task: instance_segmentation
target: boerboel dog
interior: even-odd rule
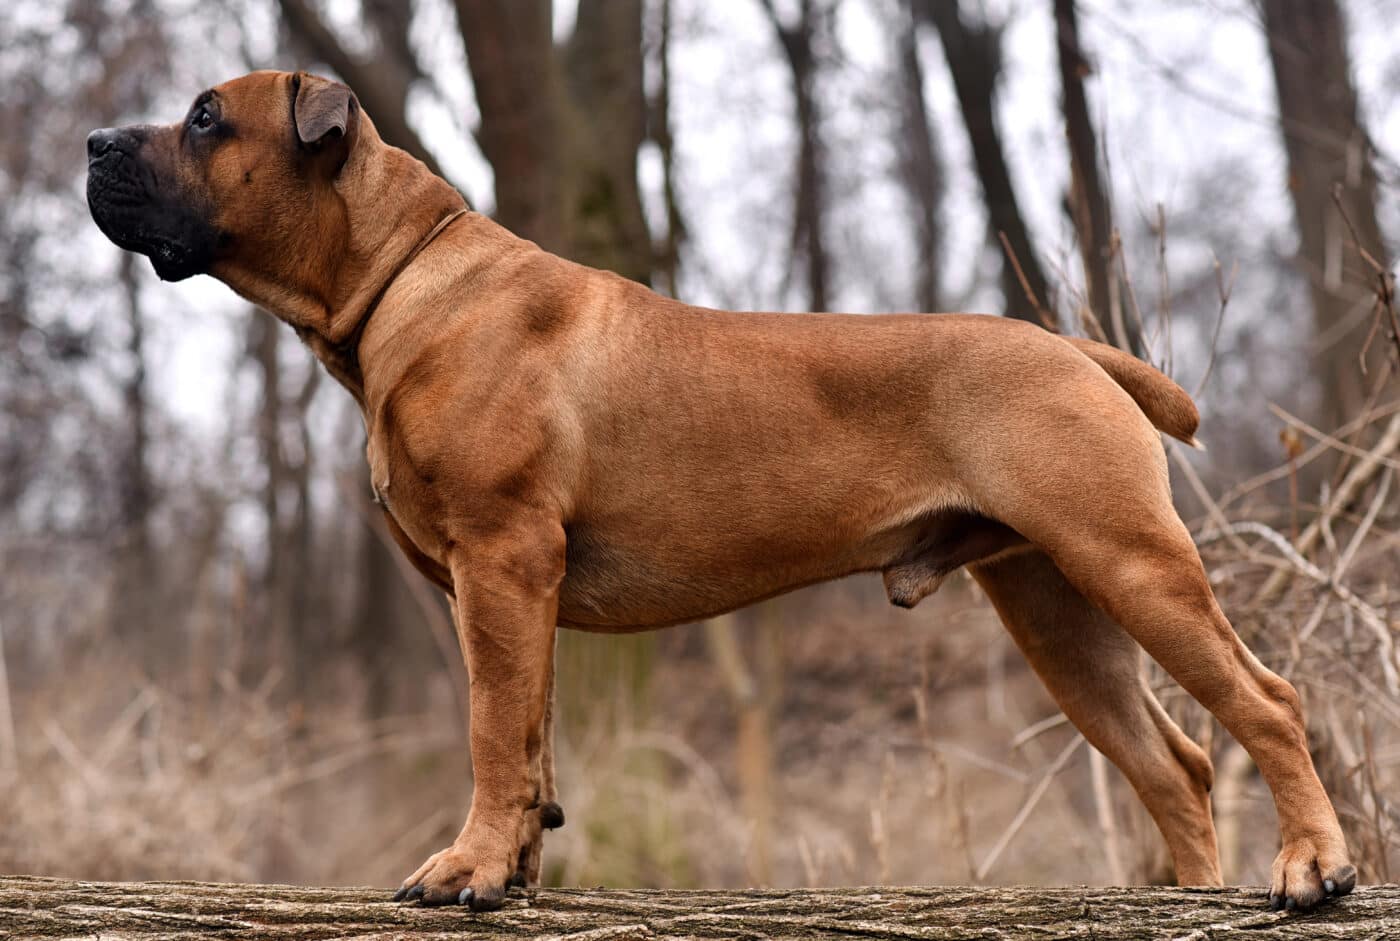
[[[1311,763],[1295,688],[1259,663],[1218,608],[1192,538],[1173,508],[1161,432],[1190,443],[1199,419],[1190,396],[1158,371],[1115,349],[995,316],[743,313],[691,307],[617,276],[560,259],[469,210],[455,188],[382,139],[348,87],[306,73],[259,71],[203,92],[178,124],[97,130],[89,136],[88,202],[99,228],[122,248],[148,255],[161,279],[209,273],[290,324],[363,409],[371,483],[395,538],[420,571],[449,594],[469,676],[474,796],[461,835],[405,879],[396,898],[497,908],[511,885],[537,881],[542,830],[560,824],[550,749],[555,627],[621,633],[695,621],[811,583],[879,571],[892,603],[912,607],[961,566],[968,568],[1065,714],[1126,775],[1164,834],[1181,884],[1220,885],[1208,756],[1171,721],[1138,674],[1139,644],[1245,746],[1274,794],[1282,836],[1270,890],[1273,905],[1306,908],[1352,889],[1356,876],[1337,818]]]

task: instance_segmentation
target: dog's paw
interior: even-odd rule
[[[1328,898],[1344,896],[1355,887],[1357,870],[1349,861],[1341,837],[1331,841],[1303,838],[1286,843],[1273,864],[1269,899],[1271,908],[1304,911],[1309,910]]]
[[[514,876],[513,859],[507,854],[473,852],[455,844],[434,854],[404,882],[394,896],[394,900],[408,902],[419,900],[426,906],[463,904],[478,912],[499,909],[505,898],[509,882]]]

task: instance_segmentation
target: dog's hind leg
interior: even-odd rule
[[[1139,665],[1140,647],[1115,623],[1078,593],[1043,552],[1026,550],[972,566],[970,570],[987,593],[1011,635],[1062,710],[1091,743],[1120,768],[1143,801],[1166,840],[1180,885],[1221,885],[1215,832],[1210,809],[1211,765],[1205,753],[1172,722],[1146,684]]]
[[[1066,514],[1059,529],[1029,536],[1049,554],[1069,582],[1125,629],[1183,688],[1212,712],[1252,757],[1274,796],[1283,843],[1272,869],[1271,902],[1276,907],[1308,909],[1328,896],[1348,893],[1357,879],[1337,817],[1314,769],[1307,742],[1299,697],[1292,685],[1269,670],[1245,647],[1217,604],[1196,548],[1165,494],[1134,494],[1125,486],[1132,511],[1114,512],[1099,502],[1099,512]]]

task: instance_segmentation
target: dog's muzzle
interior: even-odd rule
[[[165,188],[141,151],[146,142],[146,128],[106,128],[93,131],[87,138],[88,168],[87,195],[91,215],[101,231],[119,247],[148,256],[159,278],[174,282],[207,271],[219,241],[217,233],[197,210],[183,204]]]

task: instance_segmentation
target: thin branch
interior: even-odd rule
[[[1057,775],[1064,769],[1073,755],[1085,741],[1082,735],[1076,734],[1047,769],[1030,793],[1013,819],[976,870],[975,879],[980,882],[986,878],[1003,852],[1010,844],[1029,818]]]

